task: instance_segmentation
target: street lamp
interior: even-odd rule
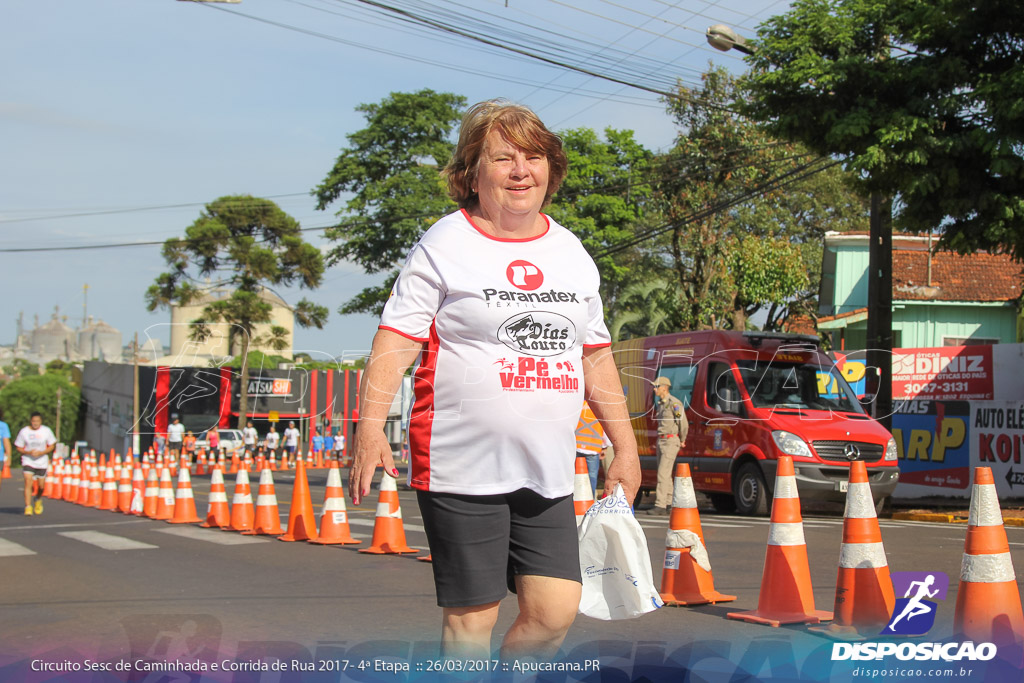
[[[892,400],[892,354],[893,344],[892,321],[892,228],[891,221],[892,207],[891,198],[885,197],[879,192],[873,191],[870,198],[867,333],[866,365],[877,370],[877,387],[873,403],[875,417],[891,432]],[[706,39],[711,46],[722,51],[733,49],[752,56],[757,51],[745,39],[728,26],[717,23],[706,30]]]
[[[735,49],[745,54],[750,55],[754,54],[754,49],[748,45],[746,39],[741,36],[729,27],[723,24],[717,24],[709,27],[706,31],[706,38],[708,43],[713,47],[721,51],[726,52],[731,49]]]

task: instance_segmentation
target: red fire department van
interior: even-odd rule
[[[711,330],[668,334],[616,343],[613,347],[639,448],[643,475],[641,491],[654,491],[657,477],[656,426],[653,417],[653,380],[662,375],[671,379],[670,392],[684,403],[690,431],[676,461],[689,463],[695,489],[708,494],[717,511],[765,515],[770,508],[778,456],[789,455],[793,458],[800,497],[804,500],[845,501],[850,461],[862,460],[866,463],[872,493],[879,511],[898,483],[897,450],[893,436],[866,412],[835,362],[821,350],[817,337],[805,335]]]

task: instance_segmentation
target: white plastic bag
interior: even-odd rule
[[[613,494],[594,504],[587,512],[578,528],[581,573],[583,578],[582,596],[578,612],[597,619],[610,620],[633,618],[659,608],[664,605],[653,583],[653,574],[645,534],[635,518],[621,486],[617,485]]]

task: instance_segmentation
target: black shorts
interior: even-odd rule
[[[510,589],[515,592],[514,577],[519,574],[561,578],[581,583],[576,522],[572,495],[550,500],[526,488],[507,494],[479,496],[416,491],[430,549],[438,605],[442,607],[463,607],[487,604],[502,600]]]
[[[44,478],[48,469],[49,468],[40,468],[27,466],[23,465],[22,469],[24,473],[29,473],[33,474],[37,478]]]

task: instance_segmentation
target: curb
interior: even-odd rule
[[[942,513],[895,512],[891,514],[891,519],[898,520],[950,523],[954,524],[967,523],[968,519],[965,517],[952,514]],[[1024,518],[1018,517],[1008,517],[1003,520],[1004,526],[1009,526],[1024,527]]]

